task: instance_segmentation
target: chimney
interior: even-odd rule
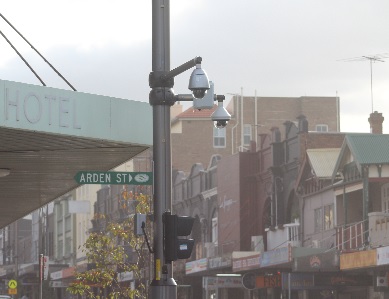
[[[308,122],[305,116],[303,115],[301,115],[297,117],[298,121],[298,126],[299,132],[303,133],[307,133],[308,131]]]
[[[272,142],[281,142],[281,133],[278,127],[272,127],[271,130]]]
[[[376,112],[378,111],[374,111],[374,113],[371,113],[370,116],[368,120],[370,124],[370,130],[372,134],[381,134],[383,133],[383,129],[382,125],[384,120],[384,118],[381,113]]]

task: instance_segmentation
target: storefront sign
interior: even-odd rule
[[[339,262],[338,253],[335,251],[330,251],[332,252],[323,253],[295,258],[293,264],[293,271],[300,272],[307,272],[328,271],[339,271]]]
[[[203,277],[203,288],[209,290],[213,290],[219,288],[241,288],[242,286],[242,280],[240,276],[238,277]]]
[[[265,267],[273,265],[277,265],[290,262],[291,260],[291,250],[290,246],[285,247],[277,248],[271,251],[265,251],[262,256],[261,263],[261,267]]]
[[[66,288],[70,286],[69,282],[59,281],[49,281],[49,287],[54,288]]]
[[[256,288],[272,288],[281,287],[281,275],[279,274],[273,274],[275,275],[256,276],[255,283]]]
[[[282,288],[286,290],[300,290],[315,289],[314,281],[314,277],[313,274],[297,273],[282,273]]]
[[[377,253],[375,249],[373,250],[360,251],[356,252],[343,254],[340,255],[340,270],[353,269],[368,267],[376,266],[377,264]]]
[[[385,246],[387,247],[381,247],[376,249],[377,257],[377,265],[385,265],[389,264],[389,246]]]
[[[21,275],[24,275],[30,273],[34,273],[36,269],[36,265],[34,264],[24,264],[26,265],[21,265],[19,269],[19,273],[17,274]]]
[[[27,276],[29,277],[25,277],[21,279],[21,285],[38,285],[39,283],[39,278],[35,276]]]
[[[234,272],[241,271],[245,271],[253,269],[256,269],[260,267],[261,256],[259,252],[252,255],[247,256],[239,258],[233,258],[232,265],[233,263],[233,270]]]
[[[208,270],[207,269],[208,264],[208,260],[207,258],[203,258],[204,259],[194,260],[196,261],[187,262],[185,265],[186,273],[186,275]]]
[[[221,257],[217,257],[215,258],[209,259],[208,264],[208,268],[211,269],[217,269],[222,268],[229,267],[232,265],[232,261],[230,257],[225,257],[227,258]]]
[[[314,282],[315,286],[373,286],[373,277],[368,275],[361,275],[363,274],[358,275],[342,274],[335,273],[333,274],[315,274],[314,278]]]
[[[55,280],[62,279],[62,270],[58,271],[50,273],[50,276],[51,280]]]

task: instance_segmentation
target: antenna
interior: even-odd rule
[[[363,56],[338,60],[340,61],[349,62],[360,61],[364,61],[369,60],[370,64],[370,71],[371,99],[372,113],[374,112],[373,105],[373,70],[372,66],[373,62],[384,62],[384,59],[389,58],[389,54],[387,53],[383,53],[385,54],[379,54],[367,56]]]

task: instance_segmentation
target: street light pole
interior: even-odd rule
[[[153,263],[153,279],[150,286],[150,299],[177,299],[177,285],[173,277],[173,268],[171,262],[176,259],[171,260],[171,256],[181,259],[192,252],[184,249],[166,246],[170,250],[178,250],[180,254],[171,252],[164,252],[164,224],[163,214],[171,215],[172,207],[172,181],[170,108],[177,100],[190,101],[197,99],[203,99],[210,88],[208,77],[201,67],[202,57],[197,57],[170,71],[170,0],[152,0],[152,71],[149,76],[149,85],[151,89],[149,96],[149,102],[153,109],[153,158],[154,186],[153,203],[154,209],[153,228],[154,236],[153,249],[154,256]],[[226,126],[231,117],[223,105],[224,95],[213,95],[213,88],[209,95],[212,101],[219,101],[218,106],[211,117],[216,127],[221,128]],[[196,67],[190,78],[188,87],[194,95],[175,95],[173,90],[174,82],[174,77],[193,67]],[[213,108],[213,103],[207,104],[203,102],[199,107],[207,109]],[[178,236],[188,236],[187,231],[181,229]],[[177,217],[181,220],[185,217]]]
[[[167,209],[171,210],[171,150],[170,127],[170,108],[174,103],[172,86],[173,88],[174,81],[169,79],[164,82],[158,82],[153,86],[149,97],[153,110],[153,133],[154,187],[154,225],[153,229],[154,233],[154,241],[153,245],[154,257],[154,264],[153,279],[150,286],[150,299],[173,299],[177,298],[177,286],[173,278],[171,265],[168,270],[168,273],[162,273],[162,269],[165,264],[163,248],[163,224],[162,215]],[[170,0],[152,0],[152,72],[148,81],[153,82],[152,74],[164,74],[170,70]]]

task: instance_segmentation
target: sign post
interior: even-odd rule
[[[17,281],[13,279],[11,279],[10,281],[9,279],[8,286],[8,294],[11,295],[17,295]]]

